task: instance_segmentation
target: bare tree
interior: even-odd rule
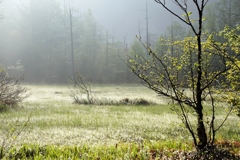
[[[80,104],[92,104],[96,103],[96,99],[93,94],[92,92],[91,85],[86,83],[83,77],[80,73],[76,73],[75,72],[74,77],[75,78],[71,77],[70,80],[74,86],[74,87],[70,89],[71,93],[70,95],[74,100],[75,103]],[[86,95],[86,98],[83,96]]]
[[[75,78],[74,75],[75,71],[74,58],[74,46],[73,37],[73,33],[72,18],[72,12],[70,8],[70,7],[69,5],[69,10],[70,22],[69,20],[70,24],[70,30],[71,44],[71,59],[72,69],[72,73],[74,85],[76,85],[75,83],[75,79],[74,81]]]

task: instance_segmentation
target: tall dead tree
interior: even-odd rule
[[[148,4],[147,0],[146,1],[146,45],[149,46],[150,45],[149,40],[149,23],[148,10]],[[147,50],[147,56],[149,54]]]
[[[93,61],[94,65],[93,63],[94,67],[93,69],[94,71],[93,70],[94,74],[93,72],[94,76],[94,82],[96,79],[96,42],[97,32],[96,34],[97,30],[96,32],[97,28],[96,26],[98,25],[95,23],[94,22],[93,31],[94,42],[93,46],[94,44],[93,48],[94,52],[93,50],[93,59],[94,63]]]
[[[108,83],[109,79],[109,40],[108,42],[109,36],[107,30],[106,32],[106,74],[107,80],[106,80]]]
[[[76,85],[75,80],[74,76],[75,78],[75,72],[74,57],[74,53],[73,38],[73,33],[72,18],[72,13],[70,8],[69,6],[69,10],[70,22],[69,20],[70,24],[70,31],[71,45],[71,60],[72,68],[72,72],[73,82],[74,80],[73,84]]]

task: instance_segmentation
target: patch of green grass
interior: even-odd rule
[[[74,159],[100,159],[104,160],[113,159],[145,159],[158,158],[162,158],[167,155],[168,156],[172,156],[172,151],[177,150],[193,150],[192,146],[185,143],[181,143],[173,141],[169,142],[170,141],[154,142],[147,141],[143,141],[140,143],[118,143],[114,145],[108,146],[97,146],[91,147],[87,145],[77,146],[56,146],[48,145],[50,146],[28,145],[23,145],[18,148],[12,148],[6,158],[15,159]]]
[[[75,159],[99,159],[103,160],[114,159],[143,159],[141,160],[150,159],[165,159],[169,158],[174,159],[181,159],[185,157],[183,156],[189,155],[190,151],[194,149],[193,145],[189,143],[176,141],[157,141],[153,142],[145,140],[138,143],[117,143],[114,145],[107,146],[105,145],[98,146],[100,145],[92,146],[87,145],[75,146],[59,146],[53,145],[43,146],[35,145],[27,144],[29,145],[24,144],[19,147],[14,147],[7,153],[3,159],[21,159],[25,160],[30,159]],[[223,141],[219,141],[218,144],[222,148],[232,148],[232,154],[239,154],[239,143]]]

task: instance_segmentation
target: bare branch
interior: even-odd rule
[[[96,102],[96,98],[94,98],[91,87],[91,85],[87,84],[84,80],[83,76],[79,73],[75,73],[77,74],[74,74],[74,79],[73,77],[70,79],[74,86],[73,90],[72,88],[71,90],[70,88],[71,94],[70,96],[74,98],[75,103],[82,104],[94,104]],[[86,100],[82,97],[84,93],[85,95],[86,93],[87,98]]]
[[[184,2],[184,6],[177,0],[172,1],[175,2],[173,3],[179,6],[184,13],[186,17],[186,19],[184,19],[176,13],[166,6],[165,0],[164,1],[163,3],[161,0],[155,0],[155,2],[159,3],[164,8],[173,15],[189,26],[190,26],[195,35],[199,35],[198,34],[191,21],[190,15],[189,15],[187,7],[187,2],[188,1],[184,0],[183,4]],[[198,7],[198,11],[200,11],[199,8],[199,4]]]

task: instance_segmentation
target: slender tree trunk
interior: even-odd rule
[[[94,81],[95,83],[96,81],[96,22],[94,25],[94,50],[93,59],[94,63],[93,61],[94,65],[94,70],[93,68],[94,72],[93,70],[94,74],[94,77],[93,75]]]
[[[199,12],[199,18],[200,16],[199,25],[199,32],[197,35],[198,51],[197,56],[198,62],[197,73],[197,79],[196,94],[196,98],[197,102],[196,111],[198,117],[197,118],[198,123],[197,126],[197,135],[199,139],[198,145],[197,148],[199,149],[203,149],[207,144],[207,136],[203,120],[203,114],[202,97],[202,87],[201,89],[202,83],[202,73],[203,75],[202,66],[202,47],[201,43],[202,25],[202,12]]]
[[[198,104],[197,109],[197,124],[198,122],[197,127],[197,135],[199,139],[198,145],[197,148],[199,149],[203,149],[207,144],[207,136],[203,120],[203,115],[202,108],[203,110],[202,104]]]
[[[109,82],[109,61],[108,63],[109,59],[109,54],[108,56],[109,52],[108,54],[109,50],[109,45],[108,38],[108,34],[106,31],[106,76],[107,78],[106,82]]]
[[[149,45],[149,23],[148,10],[148,4],[146,0],[146,43],[149,48],[150,43]],[[149,55],[149,53],[147,49],[147,54],[145,55]]]
[[[71,55],[72,69],[72,73],[74,86],[76,86],[76,82],[74,74],[75,74],[74,58],[74,54],[73,41],[73,33],[72,20],[72,16],[71,9],[69,8],[70,22],[70,30],[71,44]]]

